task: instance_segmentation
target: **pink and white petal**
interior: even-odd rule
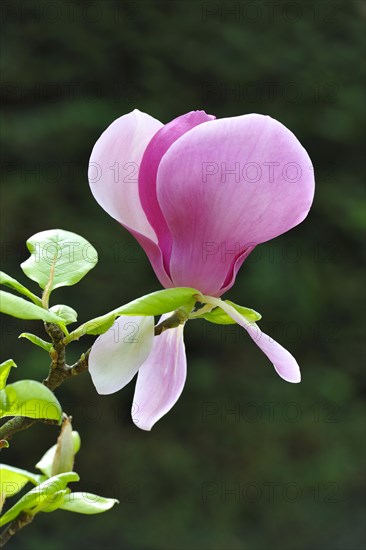
[[[164,268],[162,252],[159,248],[156,234],[148,221],[140,201],[138,186],[138,175],[142,158],[146,147],[150,140],[163,125],[159,121],[148,115],[137,110],[116,119],[104,132],[95,144],[90,158],[89,169],[89,181],[92,193],[97,201],[105,211],[130,231],[145,251],[157,276],[164,287],[171,287],[172,283]]]
[[[89,181],[92,193],[97,201],[104,209],[109,214],[127,228],[138,232],[156,242],[156,236],[147,219],[139,198],[138,183],[138,174],[145,149],[151,139],[164,124],[150,116],[135,109],[134,111],[117,119],[105,130],[96,143],[92,151],[89,164]]]
[[[183,324],[178,327],[167,330],[160,335],[155,337],[152,351],[139,370],[137,380],[132,409],[132,418],[136,426],[144,430],[150,430],[156,422],[160,419],[174,406],[181,394],[185,383],[187,368],[185,348],[183,338]],[[160,319],[164,319],[171,314],[167,314]]]
[[[164,259],[162,251],[157,243],[153,242],[152,240],[145,236],[130,229],[130,233],[134,236],[144,250],[157,277],[164,288],[171,288],[174,286],[165,268],[164,263]]]
[[[255,114],[209,121],[192,129],[174,142],[162,158],[157,172],[157,195],[161,209],[173,238],[173,245],[170,263],[170,275],[175,286],[191,286],[211,295],[219,295],[227,279],[234,259],[247,249],[275,237],[297,225],[306,217],[312,202],[314,191],[314,174],[309,156],[292,132],[271,117]]]
[[[285,380],[292,383],[298,383],[302,380],[299,366],[296,360],[285,348],[275,341],[269,336],[261,331],[257,324],[248,321],[230,305],[219,299],[205,296],[205,302],[219,307],[248,332],[249,335],[272,363],[279,376]]]
[[[164,258],[168,261],[170,257],[172,241],[171,235],[162,212],[157,198],[156,187],[156,177],[158,168],[162,157],[175,141],[194,127],[215,118],[214,116],[208,115],[203,111],[192,111],[174,119],[161,128],[153,137],[147,146],[142,159],[139,174],[139,193],[142,206],[152,227],[153,227],[158,238],[160,248],[163,250]]]
[[[152,350],[154,335],[154,318],[138,316],[120,316],[106,333],[99,336],[92,347],[89,358],[89,371],[98,394],[109,394],[117,392],[131,381]]]

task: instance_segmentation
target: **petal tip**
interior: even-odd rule
[[[299,369],[297,372],[295,372],[289,373],[285,375],[279,373],[277,369],[276,368],[277,373],[281,378],[287,382],[291,383],[296,384],[301,382],[301,374]]]
[[[139,419],[133,416],[132,417],[133,423],[134,423],[136,427],[144,431],[150,432],[152,428],[154,425],[154,423],[149,423],[145,421],[146,422],[140,422]]]

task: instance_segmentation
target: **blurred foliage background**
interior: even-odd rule
[[[189,110],[203,109],[221,118],[254,112],[272,115],[291,129],[307,149],[315,167],[317,187],[314,205],[306,222],[285,235],[258,248],[244,264],[228,297],[263,313],[261,325],[294,354],[302,367],[303,383],[291,386],[277,377],[267,359],[239,329],[217,327],[197,321],[186,327],[189,374],[183,395],[173,410],[148,433],[137,430],[129,418],[134,384],[113,396],[98,396],[87,374],[64,384],[57,394],[83,438],[76,469],[81,475],[80,488],[120,499],[120,505],[104,515],[90,517],[61,512],[41,515],[8,545],[12,549],[121,548],[136,550],[247,550],[359,549],[364,547],[363,453],[364,431],[362,398],[364,389],[362,252],[364,229],[364,144],[363,61],[365,6],[363,1],[228,2],[160,1],[122,2],[99,0],[9,1],[2,2],[2,139],[3,175],[1,256],[3,269],[26,284],[18,264],[27,257],[24,241],[38,231],[59,227],[81,234],[95,245],[101,255],[99,265],[78,286],[57,290],[52,300],[77,308],[81,322],[160,287],[151,267],[132,237],[107,215],[92,198],[87,181],[87,161],[96,139],[114,119],[136,107],[165,122]],[[42,380],[49,364],[43,351],[16,337],[24,329],[42,335],[42,325],[2,318],[2,360],[12,356],[19,366],[11,380],[27,377]],[[57,435],[55,427],[40,425],[14,437],[10,449],[2,453],[2,460],[30,470]],[[70,349],[70,363],[93,341],[84,339]]]

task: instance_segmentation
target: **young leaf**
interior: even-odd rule
[[[0,418],[6,416],[23,416],[31,418],[55,420],[61,423],[62,413],[61,406],[53,393],[47,387],[40,383],[32,380],[22,380],[9,385],[0,391]]]
[[[83,514],[95,514],[102,513],[112,508],[115,504],[120,502],[115,499],[107,498],[89,493],[81,492],[75,492],[67,495],[64,499],[63,503],[60,507],[60,509]]]
[[[58,491],[52,495],[52,499],[48,499],[48,501],[43,503],[42,504],[39,510],[39,511],[44,512],[52,512],[60,508],[62,505],[67,495],[70,494],[70,490],[71,489],[67,488],[60,491]]]
[[[144,316],[156,316],[173,311],[183,306],[188,310],[192,309],[194,304],[197,300],[196,296],[201,294],[196,289],[185,287],[169,289],[154,292],[132,301],[110,312],[86,322],[73,331],[66,339],[67,343],[76,340],[86,334],[102,334],[108,330],[113,324],[116,318],[121,315]]]
[[[36,466],[42,473],[48,477],[52,477],[52,470],[56,452],[57,445],[53,445],[50,449],[48,449],[41,459],[36,465]],[[80,437],[77,431],[72,431],[73,449],[73,453],[74,455],[79,451],[80,447]]]
[[[4,362],[0,364],[0,390],[2,390],[6,385],[7,379],[9,375],[11,368],[13,367],[17,368],[15,362],[11,359],[9,359]]]
[[[0,464],[0,494],[3,498],[7,498],[17,493],[29,482],[31,482],[35,485],[39,484],[41,480],[41,476],[9,465]]]
[[[58,316],[62,318],[64,324],[67,325],[69,324],[77,321],[77,312],[73,309],[70,306],[60,304],[58,305],[53,306],[48,310],[54,313]]]
[[[0,312],[22,319],[31,320],[39,319],[47,322],[54,323],[63,322],[62,318],[57,315],[53,312],[51,312],[24,299],[4,291],[0,291]]]
[[[72,433],[72,426],[70,421],[67,417],[63,422],[60,435],[59,435],[56,446],[56,449],[52,466],[51,474],[56,475],[60,473],[71,471],[73,470],[74,462],[74,445]]]
[[[0,283],[9,287],[28,297],[30,299],[38,306],[42,306],[42,300],[23,285],[16,280],[5,273],[0,271]]]
[[[22,333],[17,337],[20,338],[25,338],[32,342],[34,344],[40,347],[45,350],[45,351],[50,352],[52,348],[52,344],[31,333]]]
[[[45,285],[50,284],[49,291],[64,286],[70,286],[75,284],[81,280],[96,264],[98,260],[98,256],[96,251],[90,243],[82,237],[74,233],[58,229],[39,232],[27,240],[27,247],[31,254],[30,258],[21,264],[21,267],[27,276],[38,283],[43,290],[47,286]]]
[[[47,507],[53,502],[54,495],[56,494],[56,499],[58,491],[63,491],[70,482],[79,481],[79,476],[74,472],[67,472],[48,479],[27,493],[11,508],[0,518],[0,527],[16,518],[20,512],[24,511],[30,514],[35,514],[42,510],[42,506]]]
[[[235,324],[235,321],[220,308],[216,308],[208,313],[203,314],[201,317],[212,323],[219,324]],[[225,300],[225,302],[232,306],[232,307],[247,319],[248,321],[253,322],[260,320],[262,316],[254,310],[243,306],[238,305],[234,303],[229,300]]]

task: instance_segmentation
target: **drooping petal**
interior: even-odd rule
[[[154,318],[138,316],[121,316],[107,332],[99,336],[92,347],[89,358],[89,370],[94,384],[99,394],[110,394],[116,392],[129,383],[148,356],[152,349],[154,336]]]
[[[175,286],[188,285],[212,295],[220,295],[228,279],[235,258],[249,248],[273,238],[297,225],[306,217],[312,202],[314,190],[314,174],[309,156],[292,132],[277,121],[267,116],[252,114],[231,118],[209,121],[192,129],[173,143],[161,160],[157,176],[157,196],[163,214],[173,238],[173,245],[170,263],[170,275]]]
[[[219,299],[205,296],[205,302],[219,307],[229,315],[234,320],[247,331],[250,336],[272,363],[279,376],[285,380],[292,383],[299,383],[301,380],[301,373],[297,362],[293,356],[284,348],[269,336],[261,331],[257,324],[247,320],[230,305]]]
[[[148,143],[158,130],[163,126],[161,122],[148,115],[137,110],[136,110],[117,119],[105,130],[96,143],[91,154],[89,165],[89,182],[94,197],[104,210],[131,232],[145,251],[162,285],[167,287],[172,286],[170,280],[163,267],[163,258],[160,250],[155,232],[148,221],[140,201],[138,187],[138,175],[143,154]]]
[[[215,118],[214,116],[208,115],[203,111],[192,111],[176,118],[161,128],[154,136],[146,148],[142,160],[139,175],[139,191],[141,203],[146,215],[158,238],[160,248],[162,249],[164,258],[167,263],[169,259],[171,251],[172,241],[171,235],[157,199],[156,186],[156,177],[158,168],[162,157],[175,141],[194,127]]]
[[[186,357],[183,336],[183,324],[178,327],[167,330],[160,335],[155,337],[152,351],[139,370],[137,380],[132,409],[132,417],[135,424],[143,430],[148,430],[174,406],[181,394],[186,380]],[[161,319],[168,317],[169,315],[164,315]]]

